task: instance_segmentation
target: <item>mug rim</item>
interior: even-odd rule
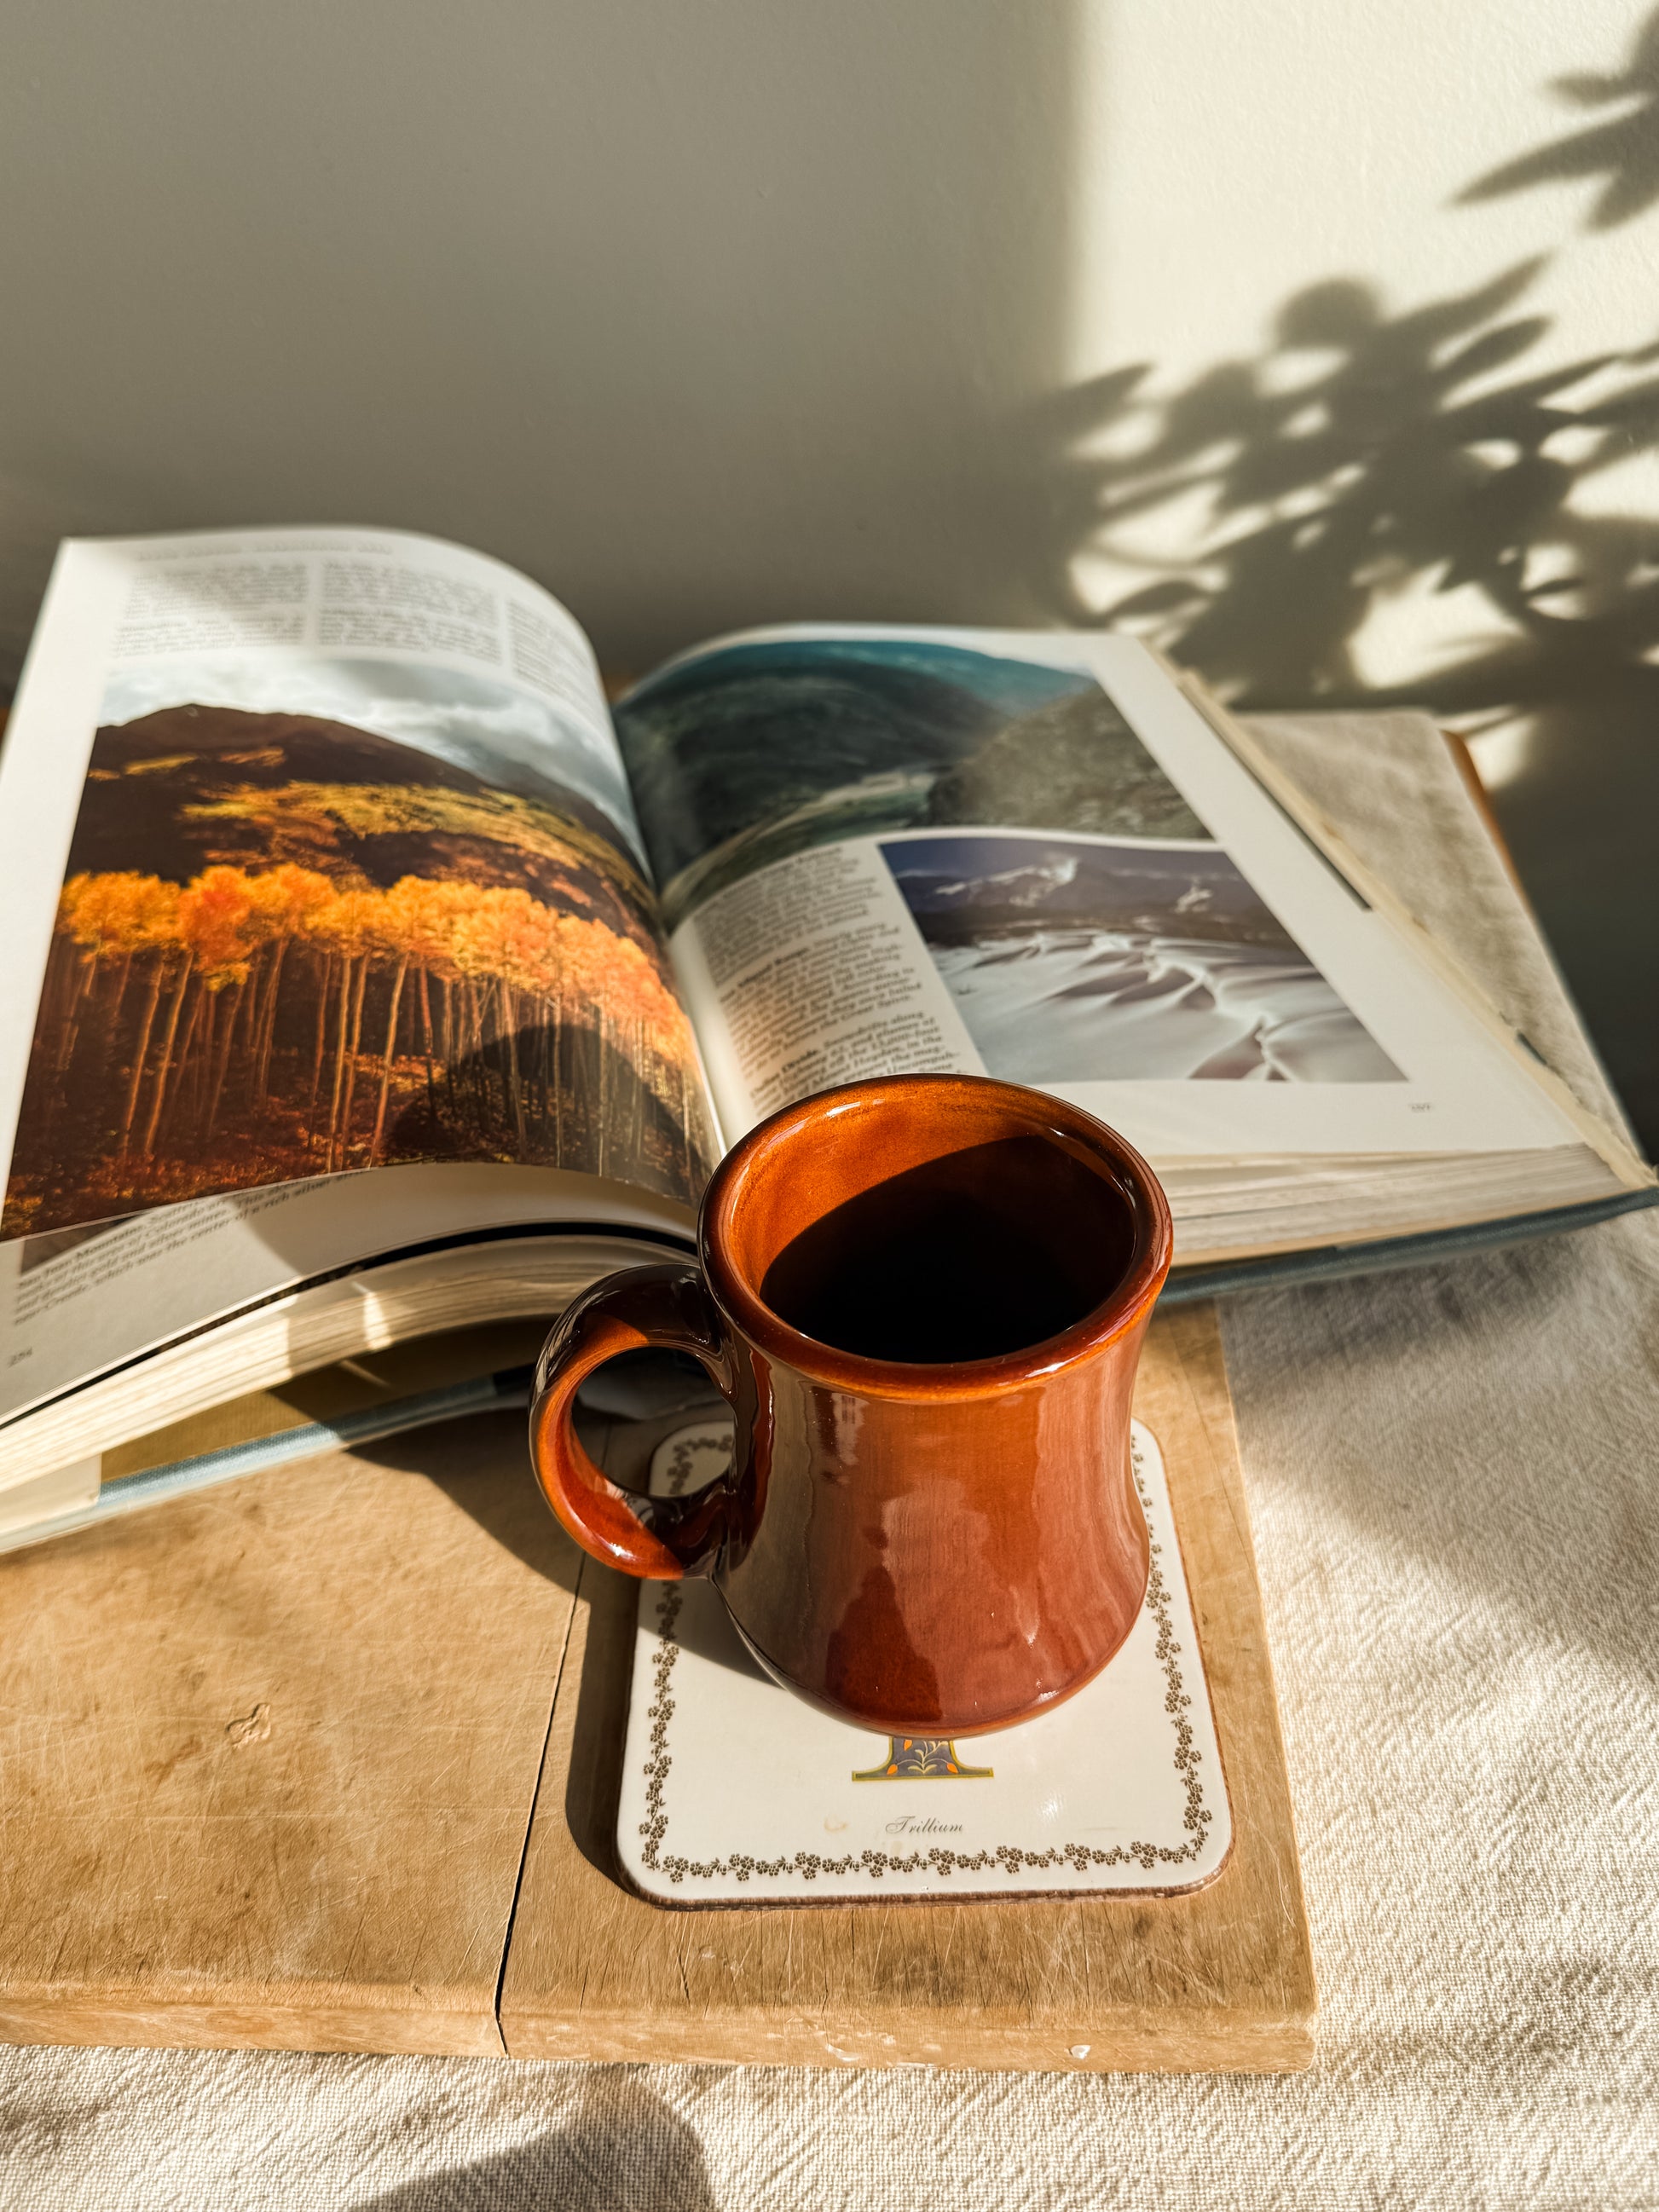
[[[739,1334],[772,1359],[821,1384],[858,1395],[963,1400],[1045,1380],[1093,1356],[1143,1322],[1162,1289],[1172,1259],[1173,1228],[1167,1198],[1148,1163],[1121,1133],[1086,1110],[1040,1091],[986,1076],[935,1073],[874,1078],[818,1091],[781,1109],[749,1131],[719,1164],[704,1192],[697,1224],[698,1255],[706,1283]],[[1030,1133],[1070,1140],[1103,1159],[1128,1188],[1133,1231],[1129,1263],[1111,1293],[1063,1331],[1012,1352],[976,1360],[902,1363],[852,1352],[799,1331],[766,1303],[730,1257],[734,1219],[748,1176],[760,1158],[796,1140],[831,1115],[858,1103],[880,1103],[930,1091],[1000,1095],[1002,1105],[1028,1120]]]

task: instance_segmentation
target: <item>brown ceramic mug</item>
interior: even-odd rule
[[[874,1080],[809,1097],[758,1126],[726,1156],[708,1186],[699,1220],[700,1264],[656,1264],[607,1278],[578,1298],[550,1334],[538,1365],[530,1433],[536,1472],[555,1513],[592,1557],[640,1577],[711,1577],[751,1653],[778,1680],[823,1709],[884,1734],[966,1736],[1033,1717],[1081,1687],[1113,1657],[1138,1614],[1148,1576],[1148,1537],[1128,1468],[1131,1400],[1141,1342],[1171,1257],[1170,1209],[1152,1170],[1123,1139],[1082,1110],[1035,1091],[983,1079],[913,1075]],[[605,1479],[575,1437],[571,1407],[581,1380],[617,1353],[646,1346],[668,1346],[699,1359],[730,1403],[736,1423],[732,1472],[702,1492],[675,1499],[629,1496]]]

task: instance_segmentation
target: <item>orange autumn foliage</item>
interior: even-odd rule
[[[167,1131],[210,1139],[226,1099],[263,1097],[283,1007],[297,996],[313,1026],[307,1142],[323,1153],[325,1168],[373,1164],[381,1157],[394,1065],[412,1054],[425,1065],[428,1091],[441,1069],[454,1097],[456,1068],[497,1053],[507,1111],[522,1140],[534,1113],[562,1128],[561,1038],[568,1031],[596,1032],[664,1102],[689,1140],[696,1114],[688,1082],[696,1054],[689,1024],[659,965],[641,945],[605,925],[544,904],[523,890],[407,875],[387,889],[337,884],[319,872],[289,863],[267,870],[210,866],[183,887],[132,872],[77,875],[64,887],[58,917],[59,937],[81,957],[62,988],[69,1039],[100,972],[118,972],[117,1013],[131,974],[145,989],[127,1080],[119,1151],[148,1158]],[[367,1131],[359,1111],[367,1095],[374,1101]]]

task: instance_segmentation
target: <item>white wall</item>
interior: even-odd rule
[[[1151,362],[1155,392],[1267,341],[1275,309],[1305,283],[1344,274],[1374,282],[1395,311],[1479,282],[1528,253],[1553,256],[1525,307],[1553,319],[1535,359],[1641,343],[1659,317],[1659,212],[1599,235],[1582,230],[1593,182],[1453,205],[1471,179],[1574,126],[1550,79],[1623,67],[1644,0],[351,0],[225,7],[220,0],[40,0],[11,11],[0,86],[0,622],[15,653],[46,546],[61,531],[301,518],[394,520],[474,539],[564,591],[612,653],[636,659],[710,627],[790,614],[928,614],[988,619],[1040,612],[1072,519],[1033,495],[1031,402],[1127,362]],[[1432,605],[1420,591],[1405,615],[1381,593],[1359,652],[1365,675],[1389,682],[1455,648],[1485,610]],[[1659,509],[1659,471],[1650,454],[1579,494],[1582,502]],[[1200,517],[1161,517],[1148,547],[1192,550]],[[1077,573],[1102,605],[1118,579],[1085,558]]]
[[[1475,727],[1524,868],[1627,1091],[1647,1087],[1659,1137],[1659,919],[1651,909],[1659,787],[1658,406],[1598,427],[1591,404],[1656,374],[1628,357],[1525,415],[1522,449],[1456,429],[1474,400],[1597,349],[1629,356],[1658,337],[1659,64],[1638,50],[1647,0],[13,0],[0,73],[0,678],[17,663],[54,539],[63,532],[294,520],[399,523],[463,538],[519,563],[567,597],[613,663],[636,665],[712,629],[795,616],[1012,621],[1097,617],[1152,577],[1171,592],[1154,626],[1222,682],[1267,704],[1385,690]],[[1606,168],[1462,205],[1473,180],[1576,132],[1604,128],[1626,196],[1603,228]],[[1528,255],[1546,260],[1524,296],[1475,303],[1430,343],[1418,311],[1471,294]],[[1286,343],[1286,303],[1337,278],[1373,288],[1289,311],[1349,330],[1334,348]],[[1293,439],[1342,418],[1331,473],[1302,466]],[[1438,366],[1478,339],[1488,368],[1432,388]],[[1313,550],[1284,568],[1276,526],[1308,517]],[[1388,429],[1373,453],[1354,418],[1372,385]],[[1266,403],[1299,385],[1314,396],[1299,428]],[[1515,596],[1554,577],[1571,587],[1525,610]]]
[[[996,426],[1005,411],[1060,374],[1069,244],[1073,20],[1065,6],[932,0],[443,0],[17,1],[0,55],[0,558],[9,558],[9,629],[25,631],[46,544],[64,530],[310,519],[400,523],[460,538],[522,565],[567,597],[611,655],[636,660],[714,627],[803,612],[934,614],[1011,605],[995,513]]]

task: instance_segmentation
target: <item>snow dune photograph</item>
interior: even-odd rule
[[[1164,1079],[1322,1083],[1401,1081],[1398,1069],[1219,848],[1212,843],[1083,839],[992,832],[888,840],[880,849],[990,1073],[1029,1084]]]

